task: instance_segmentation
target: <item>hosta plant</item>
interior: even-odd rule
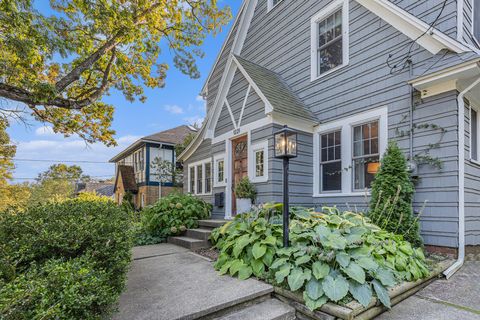
[[[222,274],[238,275],[243,280],[252,275],[293,291],[303,292],[303,297],[308,308],[314,311],[327,302],[343,303],[354,299],[366,307],[375,295],[386,307],[390,307],[389,288],[400,282],[420,279],[430,274],[421,249],[415,249],[400,236],[385,231],[373,224],[361,214],[350,212],[341,212],[335,208],[324,208],[323,213],[301,208],[291,209],[290,237],[291,247],[281,248],[282,230],[278,207],[268,206],[237,218],[212,234],[212,239],[221,253],[214,267]]]

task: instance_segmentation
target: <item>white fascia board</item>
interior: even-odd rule
[[[355,0],[360,4],[375,14],[411,39],[415,41],[420,45],[433,54],[436,54],[444,48],[456,53],[462,53],[472,51],[471,49],[458,41],[451,38],[435,28],[431,28],[428,24],[394,4],[387,0]]]
[[[474,60],[451,67],[425,76],[421,76],[408,82],[410,84],[416,89],[420,91],[425,90],[429,90],[427,89],[437,87],[441,84],[447,83],[453,80],[460,80],[473,77],[480,73],[480,58]]]
[[[213,74],[213,72],[217,66],[219,62],[221,56],[224,50],[228,41],[232,35],[234,29],[242,14],[248,0],[244,0],[236,16],[231,28],[228,33],[218,54],[207,78],[205,81],[200,94],[206,94],[207,90],[208,84]],[[240,28],[237,28],[237,34],[239,29]]]

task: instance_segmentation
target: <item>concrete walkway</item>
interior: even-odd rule
[[[227,276],[219,277],[214,269],[211,262],[183,248],[169,244],[133,248],[133,255],[134,259],[132,267],[128,275],[127,289],[121,297],[119,303],[119,312],[112,317],[116,320],[156,320],[195,319],[207,314],[250,300],[268,295],[274,290],[271,286],[252,279],[243,281]]]
[[[457,320],[480,320],[480,262],[466,262],[462,269],[456,273],[453,277],[448,280],[437,280],[427,287],[420,291],[415,295],[394,306],[392,310],[383,314],[376,319],[381,320]]]

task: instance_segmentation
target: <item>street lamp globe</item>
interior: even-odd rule
[[[289,128],[285,125],[282,129],[275,133],[274,137],[275,145],[275,157],[283,159],[287,158],[288,159],[297,157],[297,132],[294,130]]]

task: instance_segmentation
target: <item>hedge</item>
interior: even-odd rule
[[[29,208],[25,213],[7,212],[0,214],[0,281],[4,283],[0,289],[0,319],[97,319],[110,308],[111,304],[115,302],[124,287],[126,276],[130,261],[132,240],[129,215],[111,202],[75,199],[62,202],[50,203]]]

